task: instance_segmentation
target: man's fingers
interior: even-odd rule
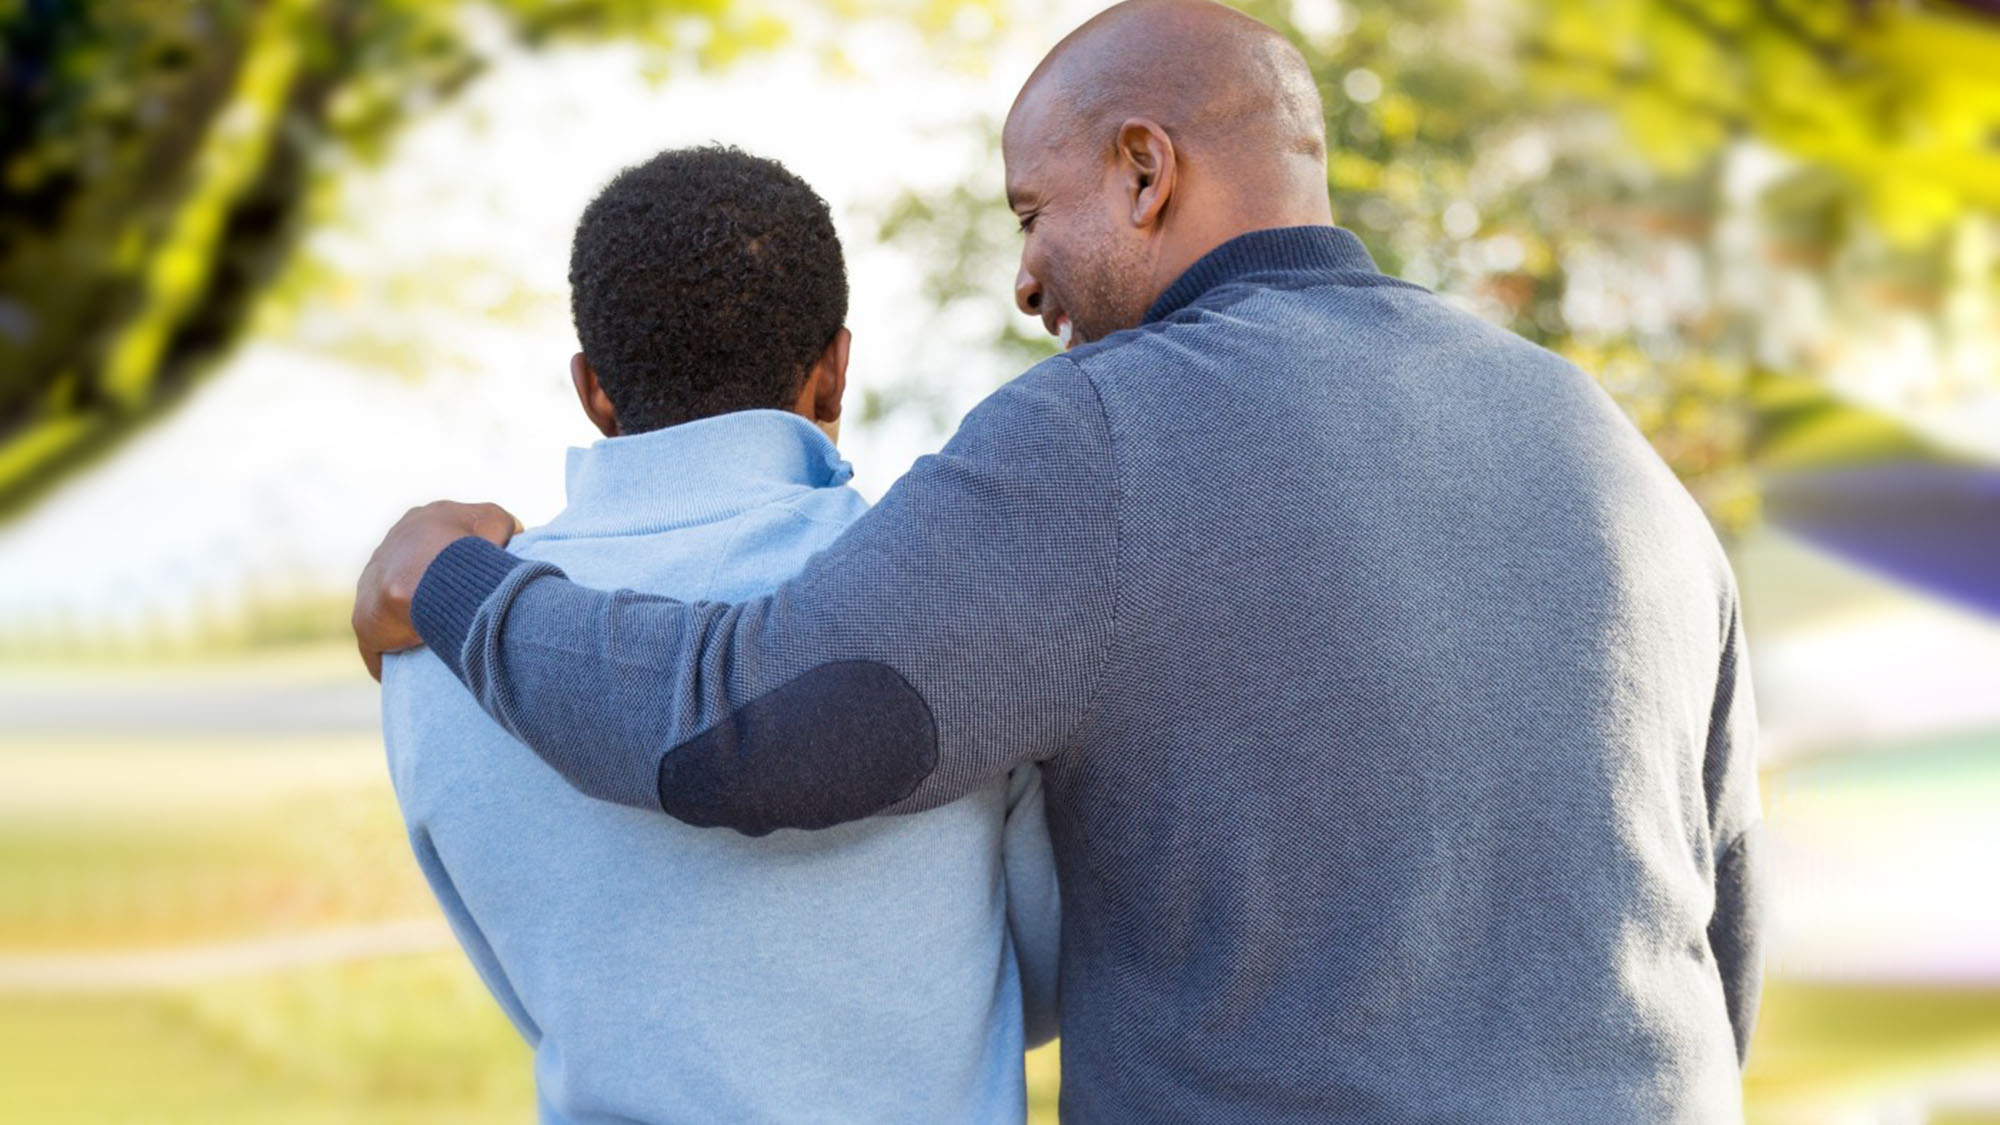
[[[505,546],[513,535],[523,530],[523,525],[516,517],[497,505],[488,503],[467,506],[472,517],[470,524],[472,533],[498,546]]]
[[[421,637],[408,622],[407,606],[388,606],[378,602],[357,608],[354,624],[358,650],[372,677],[380,681],[384,654],[402,651],[421,646],[423,642]]]
[[[380,680],[383,654],[416,647],[424,643],[411,622],[411,601],[430,563],[452,542],[469,534],[503,547],[523,525],[510,513],[496,505],[440,501],[411,509],[392,527],[374,553],[358,581],[352,623],[360,654],[372,677]]]

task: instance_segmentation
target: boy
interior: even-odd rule
[[[1030,767],[940,809],[817,832],[782,831],[756,838],[683,824],[583,795],[485,716],[431,652],[393,657],[384,670],[384,720],[391,770],[418,859],[463,946],[502,1007],[533,1046],[542,1121],[1020,1121],[1025,1114],[1021,1050],[1054,1034],[1058,899],[1037,771]],[[513,548],[589,582],[685,599],[739,599],[772,590],[865,509],[835,448],[849,343],[843,258],[825,203],[779,164],[724,147],[669,151],[620,174],[583,213],[572,249],[573,312],[583,349],[571,362],[579,403],[607,440],[569,455],[567,508],[550,523],[514,539]],[[630,688],[616,681],[588,686],[616,698]]]

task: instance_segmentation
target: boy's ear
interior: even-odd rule
[[[837,442],[852,334],[844,325],[835,334],[819,357],[808,370],[795,407],[795,412],[815,423]]]
[[[584,413],[606,438],[619,436],[620,431],[615,409],[602,387],[594,370],[584,353],[580,352],[573,355],[570,365],[573,384]]]

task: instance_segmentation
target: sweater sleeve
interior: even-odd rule
[[[773,594],[740,604],[698,603],[580,587],[546,564],[524,562],[475,538],[455,542],[427,570],[412,605],[416,628],[495,718],[583,792],[705,826],[724,825],[757,835],[782,827],[821,828],[885,811],[917,811],[950,801],[1017,764],[1051,757],[1065,746],[1087,712],[1108,653],[1115,605],[1118,502],[1108,424],[1093,384],[1073,362],[1055,356],[981,402],[941,453],[924,458],[870,511]]]
[[[1711,720],[1704,775],[1709,805],[1714,857],[1715,906],[1706,933],[1719,972],[1740,1061],[1746,1058],[1759,1004],[1763,966],[1764,917],[1761,866],[1764,861],[1756,764],[1757,724],[1739,606],[1732,606]]]

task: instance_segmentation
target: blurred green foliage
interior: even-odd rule
[[[1974,228],[2000,212],[2000,35],[1988,5],[1760,0],[1238,0],[1298,42],[1321,82],[1332,152],[1328,182],[1340,220],[1360,233],[1385,269],[1440,290],[1597,373],[1725,525],[1747,517],[1754,501],[1742,471],[1782,429],[1754,414],[1753,381],[1813,374],[1827,348],[1770,345],[1771,283],[1783,268],[1809,273],[1833,319],[1889,305],[1938,316],[1970,279],[1990,286],[1995,254]],[[0,176],[8,203],[0,218],[0,514],[17,507],[173,401],[235,336],[294,245],[314,182],[340,156],[379,154],[399,124],[458,90],[510,47],[607,36],[646,43],[658,73],[719,66],[786,40],[782,9],[717,0],[488,0],[464,6],[409,0],[211,0],[198,4],[0,0]],[[1007,313],[1013,234],[998,200],[998,159],[974,181],[903,200],[883,216],[882,233],[936,262],[925,291],[938,311],[983,305],[1008,362],[1030,363],[1050,346]],[[980,66],[979,28],[1022,17],[994,0],[841,0],[828,11],[840,23],[886,14],[920,30],[956,65]],[[864,420],[916,405],[944,426],[961,406],[945,388],[915,384],[878,391],[861,407]],[[1783,162],[1747,199],[1732,184],[1751,149]],[[830,74],[849,67],[836,40],[825,52]],[[1873,446],[1829,444],[1830,457]]]
[[[1968,209],[2000,210],[2000,37],[1991,24],[1993,4],[1828,2],[1811,0],[1592,0],[1554,4],[1522,42],[1527,56],[1551,84],[1615,106],[1630,133],[1668,168],[1690,171],[1725,141],[1750,135],[1804,160],[1814,205],[1797,218],[1826,221],[1862,216],[1900,243],[1915,243],[1947,226]],[[1835,239],[1840,233],[1823,229],[1810,238]]]
[[[85,459],[106,450],[185,391],[245,326],[254,298],[269,286],[296,243],[315,181],[345,158],[379,156],[398,126],[461,89],[507,50],[593,38],[643,44],[653,77],[720,67],[788,41],[783,5],[709,0],[479,0],[459,5],[417,0],[204,0],[195,4],[145,0],[0,0],[0,181],[7,203],[0,215],[0,517],[18,509]],[[1001,0],[834,0],[816,11],[839,22],[889,17],[924,34],[941,54],[963,65],[978,65],[978,30],[1005,18]],[[823,61],[833,72],[849,65],[835,45]]]
[[[8,204],[0,216],[0,509],[17,506],[84,456],[102,450],[172,399],[241,328],[251,301],[293,245],[310,179],[331,150],[373,155],[399,122],[462,86],[508,43],[539,44],[582,35],[635,37],[678,52],[692,65],[715,65],[782,39],[783,24],[715,0],[495,0],[471,8],[409,0],[211,0],[193,5],[140,0],[0,2],[0,81],[7,109],[0,121],[0,174]]]
[[[1969,6],[1748,0],[1232,0],[1297,43],[1320,82],[1329,139],[1329,186],[1337,220],[1359,233],[1384,270],[1436,289],[1487,318],[1569,356],[1602,381],[1727,531],[1755,516],[1753,472],[1769,450],[1795,464],[1927,448],[1900,423],[1834,396],[1818,377],[1849,348],[1840,326],[1900,310],[1941,322],[1955,293],[1973,295],[1960,330],[1992,334],[1993,224],[2000,211],[2000,21]],[[997,155],[982,182],[904,198],[885,215],[884,233],[938,264],[926,292],[948,316],[967,305],[1000,306],[1014,245],[1001,203]],[[1756,388],[1805,379],[1822,409],[1764,416]],[[995,333],[1008,353],[1029,361],[1053,349],[1016,318]],[[1803,284],[1822,324],[1798,326],[1780,298]],[[920,403],[948,392],[914,383],[896,393]]]

